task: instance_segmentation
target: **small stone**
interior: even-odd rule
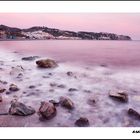
[[[135,117],[140,120],[140,113],[139,113],[135,110],[131,108],[128,110],[128,114],[131,116]]]
[[[71,88],[67,91],[71,92],[78,91],[76,88]]]
[[[17,77],[18,78],[22,78],[23,76],[22,72],[21,74],[20,72]]]
[[[49,102],[53,104],[55,106],[59,106],[59,102],[58,102],[54,100],[49,100]]]
[[[9,90],[14,92],[19,91],[19,87],[18,89],[17,85],[13,84],[11,84]]]
[[[54,60],[50,59],[44,59],[36,61],[36,64],[39,66],[37,67],[44,68],[54,68],[58,66],[58,65]]]
[[[116,92],[111,92],[109,93],[109,97],[111,97],[113,99],[117,100],[121,102],[128,102],[128,94],[123,91],[117,91],[119,92],[114,93]]]
[[[50,86],[53,87],[57,86],[57,84],[55,83],[50,83]]]
[[[73,72],[69,72],[71,71],[67,72],[68,77],[69,76],[73,76]]]
[[[36,56],[30,56],[28,57],[23,57],[22,60],[27,61],[32,61],[40,57]]]
[[[62,97],[64,96],[60,97],[60,102],[61,106],[65,107],[66,108],[71,110],[74,109],[74,103],[71,101],[72,100],[66,97]]]
[[[6,91],[6,89],[4,88],[0,88],[0,93],[2,93]]]
[[[49,102],[42,102],[38,112],[38,114],[40,118],[40,120],[44,119],[42,120],[46,119],[44,120],[49,120],[55,117],[57,113],[57,111],[54,105],[55,104],[53,104]]]
[[[54,75],[52,73],[48,73],[49,77],[50,76]]]
[[[87,118],[81,117],[75,122],[75,124],[76,126],[81,127],[85,127],[89,126],[89,120]]]
[[[57,86],[57,87],[61,88],[65,88],[66,86],[62,84]]]
[[[11,94],[11,92],[7,91],[6,93],[7,95]]]
[[[35,111],[32,107],[28,106],[27,106],[24,104],[15,100],[14,99],[11,103],[11,106],[9,110],[9,114],[12,115],[26,116],[31,115],[35,113]]]
[[[34,85],[30,85],[29,88],[32,89],[36,87]]]

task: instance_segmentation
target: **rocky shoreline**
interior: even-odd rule
[[[119,127],[117,126],[126,127],[139,127],[140,123],[139,98],[140,100],[139,92],[139,88],[136,87],[134,77],[132,77],[131,81],[127,81],[125,78],[126,75],[122,73],[122,79],[118,77],[119,71],[113,71],[108,67],[106,65],[102,66],[87,67],[72,66],[68,64],[58,62],[52,59],[47,57],[35,56],[27,56],[16,53],[8,52],[1,52],[0,61],[0,126],[3,127],[75,127],[99,127],[110,126]],[[134,73],[129,72],[128,71],[129,75]],[[3,57],[7,55],[7,59]]]

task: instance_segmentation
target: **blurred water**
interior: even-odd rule
[[[50,40],[46,41],[1,41],[0,43],[0,47],[1,47],[15,51],[22,52],[26,54],[42,55],[48,57],[52,57],[56,59],[58,61],[65,61],[83,63],[92,65],[96,64],[101,65],[103,64],[117,66],[140,66],[140,41],[103,41],[73,40]]]
[[[15,116],[5,117],[5,126],[39,126],[44,127],[59,126],[74,126],[74,122],[80,117],[86,117],[89,119],[91,127],[119,127],[131,127],[140,126],[139,120],[129,117],[126,111],[131,107],[140,112],[140,87],[139,89],[140,81],[140,42],[136,41],[59,41],[53,41],[4,41],[0,42],[0,67],[2,68],[0,71],[0,80],[7,81],[8,85],[3,85],[7,90],[11,83],[15,83],[20,89],[20,91],[5,96],[5,100],[7,99],[6,109],[9,108],[11,100],[16,97],[19,101],[32,106],[37,110],[38,110],[41,101],[47,101],[52,99],[59,100],[60,96],[66,96],[72,99],[75,105],[75,109],[73,111],[69,111],[61,107],[57,107],[57,116],[52,120],[44,122],[40,122],[37,114],[30,117],[18,118],[15,120]],[[31,55],[38,55],[42,58],[46,58],[51,57],[57,61],[59,65],[56,69],[38,69],[34,61],[22,61],[20,58]],[[108,93],[111,90],[124,90],[128,93],[129,99],[129,103],[120,103],[109,98]],[[11,76],[10,73],[13,67],[17,67],[17,65],[22,65],[25,71],[16,70]],[[88,104],[88,99],[96,99],[96,104],[94,105]],[[69,77],[66,73],[71,70],[75,76]],[[68,92],[69,88],[75,88],[79,91],[72,92]],[[65,85],[65,88],[60,88],[56,86],[61,84]],[[51,87],[49,83],[56,83],[55,87]],[[16,78],[19,73],[24,75],[20,78]],[[30,85],[35,85],[34,89],[29,88]],[[48,74],[52,72],[52,76]]]

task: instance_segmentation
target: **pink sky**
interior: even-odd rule
[[[68,13],[40,13],[0,13],[0,24],[3,24],[9,26],[22,28],[26,28],[34,26],[46,26],[52,28],[57,28],[67,30],[78,31],[82,31],[101,32],[108,32],[120,34],[128,35],[132,37],[132,39],[140,39],[140,13],[135,13],[131,14],[129,13],[125,14],[119,13],[121,14],[109,13],[104,14],[86,13]]]

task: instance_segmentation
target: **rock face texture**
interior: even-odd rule
[[[66,97],[62,97],[64,96],[60,97],[60,105],[70,110],[74,109],[74,103],[71,101],[72,100]]]
[[[49,120],[55,117],[57,113],[57,111],[53,103],[49,102],[42,102],[38,112],[38,114],[40,118],[40,120]]]
[[[121,102],[125,102],[123,103],[128,102],[128,94],[124,92],[126,91],[122,91],[114,92],[110,91],[109,93],[109,97],[115,100],[117,100]]]
[[[27,106],[24,104],[20,102],[14,101],[12,101],[11,106],[9,109],[9,114],[12,115],[25,116],[31,115],[35,113],[35,111],[32,107],[28,106]]]
[[[119,35],[111,33],[98,32],[100,33],[92,32],[81,31],[77,32],[64,30],[55,29],[53,28],[43,27],[37,26],[26,29],[22,29],[9,27],[4,25],[0,25],[0,39],[61,39],[82,40],[131,40],[131,37],[124,35]]]

